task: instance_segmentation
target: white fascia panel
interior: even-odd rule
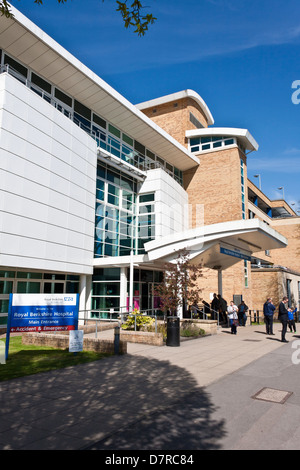
[[[96,185],[97,148],[96,142],[77,126],[49,104],[23,85],[7,74],[0,74],[0,81],[0,98],[0,113],[1,133],[0,187],[1,199],[0,209],[1,215],[0,233],[1,245],[0,264],[8,266],[55,270],[83,274],[92,273],[93,255],[95,191]]]

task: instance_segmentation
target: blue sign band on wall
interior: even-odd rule
[[[251,256],[250,256],[238,251],[232,250],[226,248],[220,247],[220,253],[221,253],[238,258],[243,259],[249,261],[251,261]]]

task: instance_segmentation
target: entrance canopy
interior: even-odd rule
[[[190,252],[190,260],[196,264],[200,263],[205,267],[213,269],[223,270],[228,268],[241,260],[251,261],[252,253],[279,248],[283,248],[287,246],[287,242],[286,238],[259,219],[248,219],[209,225],[193,229],[148,242],[145,246],[147,254],[148,261],[159,263],[170,262],[175,261],[180,251],[185,249]]]

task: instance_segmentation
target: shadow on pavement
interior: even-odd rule
[[[203,388],[198,386],[192,375],[183,368],[172,365],[168,362],[137,356],[116,356],[91,363],[8,381],[0,383],[0,401],[4,404],[0,408],[0,449],[133,449],[137,450],[146,449],[220,449],[219,442],[225,434],[225,424],[223,420],[217,421],[212,417],[216,408]],[[13,394],[13,400],[6,400],[9,394]]]

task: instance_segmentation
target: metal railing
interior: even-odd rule
[[[125,311],[125,307],[118,310],[111,311],[113,309],[90,310],[80,310],[78,319],[79,323],[82,322],[86,325],[89,323],[95,323],[95,331],[96,337],[99,330],[99,323],[117,323],[120,328],[122,324],[126,323],[127,319],[133,317],[134,319],[134,331],[137,331],[137,316],[146,316],[154,319],[155,325],[155,333],[157,333],[158,320],[165,319],[165,315],[163,315],[160,309],[147,309],[140,312],[136,314]],[[104,314],[107,318],[103,317]]]

